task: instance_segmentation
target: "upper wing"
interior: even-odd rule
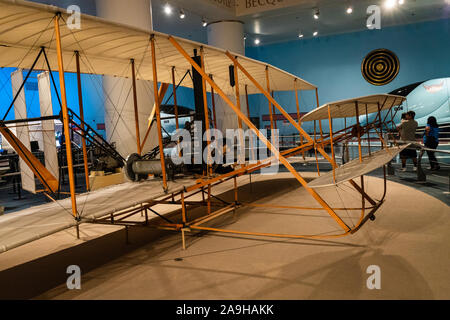
[[[345,100],[328,103],[314,110],[303,116],[301,120],[302,122],[306,121],[321,120],[328,119],[330,110],[331,118],[337,118],[354,117],[358,114],[361,115],[374,113],[382,110],[386,110],[402,104],[406,99],[405,97],[401,96],[386,94],[378,94]]]
[[[11,67],[30,68],[41,46],[46,47],[52,69],[56,71],[57,61],[53,20],[56,13],[61,12],[61,37],[65,72],[76,72],[74,52],[79,51],[82,59],[81,72],[85,73],[126,77],[131,77],[130,60],[135,59],[138,70],[136,79],[153,80],[150,44],[150,35],[154,35],[156,42],[156,56],[158,75],[158,82],[172,83],[171,68],[176,67],[176,82],[192,67],[185,58],[175,49],[168,39],[169,35],[157,32],[150,32],[87,15],[81,15],[81,29],[70,30],[65,22],[69,17],[64,10],[56,7],[17,0],[0,0],[0,67]],[[269,68],[272,89],[276,91],[295,90],[309,90],[317,88],[296,76],[259,61],[235,54],[241,63],[261,85],[266,83],[265,68]],[[196,42],[174,37],[189,54],[193,55],[194,49],[204,48],[206,74],[212,74],[215,81],[228,94],[234,94],[234,89],[229,86],[229,67],[232,63],[223,50]],[[248,94],[258,93],[257,88],[244,79],[244,75],[239,71],[240,87],[247,85]],[[191,81],[184,81],[182,86],[192,87]]]

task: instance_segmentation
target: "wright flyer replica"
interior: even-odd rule
[[[384,134],[394,126],[395,109],[405,101],[405,97],[382,94],[329,103],[319,107],[318,90],[314,85],[296,76],[265,63],[207,45],[156,32],[149,32],[86,15],[81,15],[82,28],[71,30],[67,23],[69,16],[62,9],[15,0],[0,0],[0,68],[22,68],[25,76],[10,106],[1,106],[0,133],[9,143],[41,185],[50,202],[18,214],[0,217],[0,253],[65,229],[75,227],[78,231],[81,223],[97,223],[129,226],[143,226],[180,232],[184,248],[186,232],[206,231],[253,236],[306,239],[325,239],[347,236],[359,230],[369,219],[373,220],[386,195],[386,165],[406,146],[397,144],[388,145]],[[47,82],[56,93],[62,112],[56,115],[45,114],[41,120],[61,119],[65,141],[70,141],[73,128],[79,128],[84,150],[87,143],[98,143],[84,121],[80,74],[101,75],[129,78],[133,81],[133,94],[136,117],[136,155],[121,155],[108,146],[108,141],[100,141],[107,152],[124,166],[128,176],[132,181],[94,191],[89,191],[88,160],[85,153],[84,163],[87,185],[87,193],[76,194],[71,144],[67,143],[65,148],[70,184],[70,197],[58,201],[59,185],[53,168],[48,168],[35,157],[24,142],[14,134],[12,128],[27,119],[6,121],[31,71],[45,71]],[[236,143],[252,154],[254,145],[260,145],[270,151],[269,158],[252,161],[247,156],[243,161],[232,163],[225,173],[211,163],[204,163],[197,175],[185,173],[164,155],[165,139],[161,123],[161,105],[167,92],[172,92],[175,103],[175,117],[179,129],[176,92],[179,86],[200,90],[201,115],[204,125],[203,131],[217,127],[214,105],[220,101],[235,114],[239,129],[251,130],[250,139],[239,138]],[[336,228],[324,232],[284,233],[255,230],[238,230],[217,227],[212,222],[220,217],[235,213],[239,208],[263,206],[282,211],[286,208],[297,209],[302,212],[315,211],[330,219]],[[304,192],[293,205],[265,204],[241,201],[239,183],[245,177],[270,166],[277,161],[286,168]],[[276,128],[276,116],[281,114],[300,136],[297,145],[282,151],[249,120],[249,95],[259,95],[266,100],[271,122],[271,130]],[[77,73],[80,100],[79,114],[71,110],[67,103],[65,73]],[[326,199],[330,189],[344,187],[358,196],[358,206],[333,205]],[[384,191],[378,199],[371,195],[365,183],[365,174],[384,166]],[[291,159],[313,153],[317,166],[316,179],[308,179],[295,169]],[[135,80],[149,80],[155,97],[153,106],[141,106],[136,99]],[[358,154],[355,159],[339,166],[336,157],[336,144],[351,143],[358,145]],[[273,97],[272,92],[295,92],[297,119],[293,118]],[[305,90],[315,91],[317,108],[301,118],[299,99]],[[139,135],[138,110],[142,108],[151,108],[151,116],[145,137]],[[233,192],[233,201],[225,201],[213,193],[222,186]],[[152,154],[142,153],[146,139],[153,139],[158,148]],[[170,205],[175,209],[168,215],[157,212],[157,205]],[[333,131],[333,122],[341,118],[348,126],[338,131]],[[308,134],[301,125],[306,122],[314,122],[314,135]],[[331,171],[322,172],[319,167],[319,159],[326,161],[331,167]],[[204,208],[203,214],[191,216],[191,209]],[[363,154],[362,140],[369,141],[368,152]],[[211,137],[207,134],[206,148],[212,145]],[[185,75],[192,72],[194,81],[190,81]],[[331,129],[324,133],[322,121]],[[254,141],[246,148],[246,143],[254,137]],[[156,135],[150,133],[155,127]]]

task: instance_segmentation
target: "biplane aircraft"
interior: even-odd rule
[[[171,85],[175,96],[178,85],[199,90],[203,96],[198,120],[203,120],[206,128],[213,128],[217,125],[210,118],[208,105],[212,105],[214,111],[215,100],[219,99],[235,113],[239,128],[248,128],[272,154],[266,159],[236,164],[226,173],[217,171],[209,164],[204,165],[201,177],[184,174],[171,175],[174,166],[160,153],[150,157],[140,154],[142,143],[137,135],[137,154],[127,161],[110,149],[109,153],[119,159],[130,173],[145,178],[151,173],[160,177],[138,182],[129,182],[112,187],[80,194],[75,193],[71,145],[67,143],[66,150],[70,184],[70,198],[56,201],[59,186],[57,176],[33,155],[27,146],[12,130],[11,126],[27,123],[31,118],[5,122],[6,114],[0,122],[0,132],[43,186],[46,194],[53,202],[0,217],[0,253],[65,229],[75,227],[78,232],[81,223],[101,223],[128,226],[140,225],[181,232],[184,246],[184,232],[207,231],[295,239],[322,239],[346,236],[358,231],[367,220],[374,218],[386,195],[385,189],[381,199],[376,199],[364,188],[364,175],[377,168],[383,167],[408,145],[389,145],[385,139],[385,132],[394,125],[395,108],[403,103],[405,98],[401,96],[382,94],[329,103],[319,107],[317,87],[299,77],[262,62],[218,48],[157,32],[149,32],[82,14],[83,27],[78,30],[70,30],[66,24],[68,17],[65,11],[53,6],[40,5],[16,0],[0,0],[0,67],[10,67],[28,70],[9,107],[2,106],[1,111],[8,114],[17,101],[31,70],[46,72],[48,83],[57,91],[62,115],[47,114],[36,120],[43,122],[62,119],[66,141],[70,141],[70,130],[75,126],[80,128],[85,153],[87,142],[96,142],[86,130],[81,99],[79,115],[68,109],[64,73],[77,73],[81,98],[81,74],[121,76],[124,70],[131,70],[127,76],[133,80],[152,80],[155,99],[151,117],[156,117],[157,136],[149,135],[152,119],[144,139],[156,139],[160,151],[165,148],[161,125],[160,104]],[[319,211],[332,219],[340,231],[326,234],[286,234],[208,227],[204,224],[252,203],[239,202],[238,178],[270,166],[274,160],[279,161],[290,173],[316,203],[316,207],[300,207],[302,198],[297,209]],[[299,134],[301,139],[295,147],[281,151],[248,119],[248,95],[259,94],[267,99],[271,118],[274,110],[283,115]],[[323,188],[347,183],[360,198],[361,207],[350,209],[358,212],[358,222],[352,226],[341,215],[343,208],[335,208],[327,202]],[[289,158],[310,152],[314,152],[317,165],[318,179],[309,181],[295,169]],[[358,144],[358,158],[338,167],[335,149],[336,144],[352,141]],[[293,118],[271,95],[271,90],[296,92],[297,119]],[[316,91],[317,108],[300,119],[299,95],[306,90]],[[228,203],[217,201],[213,194],[214,187],[229,182],[236,198]],[[169,219],[154,209],[157,204],[177,205],[176,217]],[[333,119],[341,118],[352,124],[339,131],[333,131]],[[204,216],[193,218],[189,214],[189,209],[198,206],[206,207]],[[320,157],[333,167],[330,172],[320,172],[318,163]],[[308,134],[302,127],[302,123],[314,120],[314,135]],[[191,70],[199,81],[184,81],[182,75]],[[369,138],[369,152],[363,155],[362,140]],[[381,147],[378,151],[370,147],[370,141],[378,140]],[[328,123],[330,130],[326,134],[321,126],[323,121]],[[201,201],[189,201],[195,194],[204,196]],[[86,179],[88,174],[87,154],[84,156]],[[266,206],[281,210],[286,207],[267,204]],[[374,114],[371,121],[363,122],[364,117]],[[145,213],[145,220],[132,218]],[[55,79],[52,72],[57,72],[60,79]],[[142,108],[135,99],[135,109]],[[149,220],[148,214],[155,214],[154,219]],[[242,97],[247,97],[245,109]],[[383,183],[386,189],[386,169]]]

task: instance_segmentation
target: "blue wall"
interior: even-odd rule
[[[246,47],[247,56],[267,62],[301,77],[319,87],[319,96],[320,104],[332,101],[378,93],[387,93],[406,85],[425,80],[450,76],[450,19],[372,30],[339,35],[328,36],[257,47]],[[371,51],[379,48],[388,49],[396,53],[400,61],[400,71],[396,79],[387,85],[383,86],[374,86],[365,81],[361,73],[361,64],[365,56]],[[268,113],[267,101],[260,98],[252,97],[251,116],[256,116]],[[281,93],[275,98],[290,112],[296,112],[295,97],[293,93]],[[311,92],[304,95],[302,103],[302,112],[312,110],[315,106],[314,96]],[[286,127],[285,132],[294,132],[292,127]],[[310,126],[305,125],[306,129],[310,130]],[[282,127],[279,122],[278,128]]]

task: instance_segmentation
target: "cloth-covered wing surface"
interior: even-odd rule
[[[158,82],[172,83],[172,67],[176,68],[176,82],[180,81],[187,70],[191,70],[191,65],[174,47],[169,40],[169,35],[156,32],[151,32],[112,22],[97,17],[81,14],[81,29],[70,29],[66,23],[70,19],[65,10],[56,7],[17,0],[0,0],[0,67],[16,67],[29,68],[41,47],[46,47],[52,69],[57,70],[53,18],[59,11],[62,17],[60,26],[63,55],[66,72],[76,72],[74,52],[79,50],[81,57],[81,72],[85,73],[126,77],[131,77],[130,60],[135,58],[137,70],[137,79],[153,80],[150,44],[150,36],[154,36],[156,43],[156,60],[158,68]],[[195,48],[200,55],[200,47],[204,49],[206,73],[213,75],[215,81],[230,94],[234,94],[234,90],[229,84],[229,67],[232,63],[223,50],[200,43],[180,38],[174,37],[184,50],[193,56]],[[269,68],[273,91],[293,90],[311,90],[317,88],[298,77],[268,64],[233,53],[260,84],[265,84],[265,67]],[[258,89],[250,82],[241,81],[242,93],[246,84],[249,94],[259,93]],[[192,87],[192,81],[184,81],[182,86]],[[244,79],[243,74],[239,70],[239,78]]]
[[[373,95],[332,102],[326,104],[314,110],[303,116],[301,120],[302,122],[328,119],[330,114],[332,119],[355,117],[357,114],[361,116],[367,114],[375,113],[379,111],[387,110],[400,105],[406,100],[406,97],[388,94],[376,94],[378,95]]]
[[[323,174],[318,178],[309,183],[308,186],[312,188],[316,188],[327,187],[340,184],[356,178],[371,172],[381,167],[390,161],[395,157],[403,150],[410,145],[402,145],[402,146],[383,149],[372,154],[364,156],[361,163],[359,158],[353,160],[335,169],[334,176],[332,171]]]

